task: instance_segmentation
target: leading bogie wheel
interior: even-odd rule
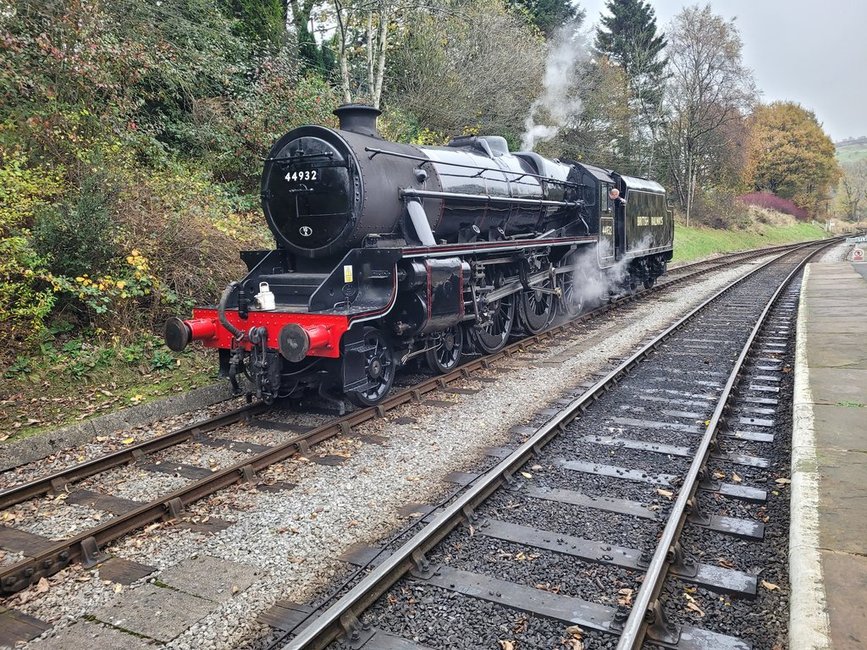
[[[432,346],[426,352],[426,358],[429,368],[436,373],[445,374],[457,367],[460,361],[463,349],[464,334],[462,325],[458,324],[440,333],[438,337],[432,341]]]
[[[361,407],[374,406],[383,400],[391,389],[394,379],[397,366],[392,346],[382,332],[372,327],[366,327],[363,333],[365,364],[365,372],[367,376],[369,385],[367,389],[347,392],[346,396],[354,404]]]

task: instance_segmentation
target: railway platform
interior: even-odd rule
[[[867,611],[864,606],[867,589],[867,263],[810,263],[803,282],[798,323],[793,418],[790,560],[791,600],[789,641],[791,649],[833,648],[837,650],[867,648]]]

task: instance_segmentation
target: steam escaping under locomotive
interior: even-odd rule
[[[532,152],[510,152],[504,138],[496,136],[457,137],[444,147],[416,146],[385,141],[376,130],[377,109],[357,104],[336,108],[340,129],[311,125],[298,128],[279,138],[266,159],[262,176],[262,203],[265,217],[277,243],[274,250],[241,252],[249,272],[241,281],[229,284],[216,306],[196,308],[191,319],[170,318],[164,331],[169,348],[180,352],[194,339],[219,350],[220,368],[237,390],[243,374],[264,401],[296,396],[311,388],[332,399],[341,392],[360,407],[377,404],[390,391],[397,368],[421,356],[434,371],[444,373],[454,369],[468,350],[489,354],[502,348],[513,334],[542,332],[558,316],[573,317],[586,307],[587,286],[602,280],[619,291],[651,286],[672,257],[673,225],[662,185],[578,162],[548,159]],[[617,188],[623,201],[611,198],[610,189]]]

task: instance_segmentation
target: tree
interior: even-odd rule
[[[652,175],[658,134],[667,60],[663,54],[667,43],[664,34],[658,33],[654,11],[650,5],[642,0],[608,0],[607,8],[611,15],[602,15],[596,35],[595,48],[597,54],[624,69],[632,118],[630,127],[619,135],[620,149],[627,167],[637,173]]]
[[[663,55],[667,42],[664,34],[657,34],[655,13],[652,7],[642,0],[608,0],[607,8],[611,15],[602,15],[596,35],[595,48],[600,55],[604,55],[613,63],[623,67],[631,85],[637,90],[642,86],[647,86],[650,80],[661,82],[664,77],[667,60]],[[644,89],[646,94],[645,101],[658,104],[661,100],[661,91],[650,94],[649,89]]]
[[[738,144],[733,136],[740,131],[736,127],[755,101],[756,91],[751,71],[744,66],[741,58],[742,42],[733,21],[727,21],[711,12],[710,6],[685,8],[674,20],[669,32],[669,80],[666,87],[665,106],[667,116],[663,126],[664,130],[667,167],[678,199],[685,211],[688,225],[698,187],[706,180],[711,181],[721,170],[721,161],[734,159],[729,151]]]
[[[862,159],[857,161],[842,163],[841,168],[842,173],[835,197],[835,208],[847,220],[855,222],[860,220],[867,212],[867,206],[864,205],[867,198],[867,160]]]
[[[573,21],[582,22],[585,16],[585,11],[569,0],[511,0],[512,6],[519,7],[528,13],[533,23],[545,34],[546,38],[551,38],[560,26]]]
[[[583,70],[579,86],[582,109],[575,122],[562,130],[556,139],[545,145],[541,152],[552,157],[563,156],[608,168],[624,169],[624,160],[620,146],[622,135],[630,130],[630,110],[626,92],[611,92],[612,88],[626,88],[625,70],[604,58]]]
[[[813,212],[817,212],[827,199],[829,193],[840,177],[840,171],[835,156],[835,147],[831,139],[823,130],[814,113],[793,102],[775,102],[757,107],[748,120],[750,131],[744,180],[747,185],[758,191],[768,191],[787,199]]]
[[[304,61],[307,66],[323,69],[327,67],[324,58],[324,50],[318,47],[310,27],[311,19],[316,0],[286,0],[288,5],[287,16],[287,27],[291,24],[294,32],[300,58]]]
[[[340,87],[344,103],[353,102],[353,96],[361,94],[375,107],[379,108],[386,75],[386,59],[392,37],[400,15],[413,9],[413,0],[331,0],[337,29],[333,37],[340,77]]]
[[[408,21],[412,27],[393,51],[387,97],[418,120],[420,124],[443,137],[467,132],[504,134],[514,146],[519,143],[525,117],[534,98],[539,95],[544,67],[545,41],[522,17],[507,9],[500,0],[479,0],[453,11],[435,13],[430,10],[416,10]]]

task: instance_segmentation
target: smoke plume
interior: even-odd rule
[[[522,137],[522,150],[531,151],[537,142],[549,140],[557,135],[560,129],[582,113],[582,103],[578,93],[577,78],[584,64],[590,60],[585,34],[580,31],[580,21],[573,21],[560,27],[550,43],[546,63],[542,95],[534,101],[525,120],[525,131]]]

